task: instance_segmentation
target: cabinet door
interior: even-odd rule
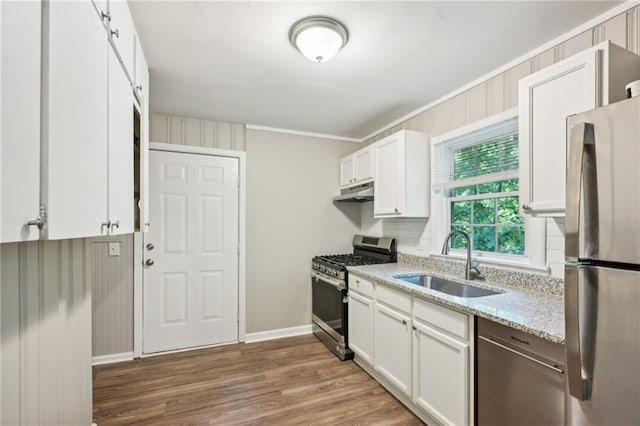
[[[355,181],[359,181],[358,182],[373,178],[373,152],[370,148],[356,152],[354,155],[355,171]]]
[[[375,168],[374,173],[376,177],[374,188],[374,216],[400,216],[403,212],[403,205],[404,192],[402,175],[404,167],[404,145],[401,139],[397,134],[385,140],[379,142],[375,147]]]
[[[342,159],[340,163],[340,186],[346,186],[354,182],[355,179],[354,174],[355,173],[354,166],[354,160],[353,156],[349,156]]]
[[[416,322],[415,327],[413,350],[414,354],[414,377],[413,392],[414,402],[444,424],[466,425],[470,423],[469,402],[469,345],[448,336],[432,328]]]
[[[40,233],[36,226],[30,227],[26,225],[28,221],[36,219],[39,213],[40,195],[40,148],[41,36],[41,2],[0,2],[0,49],[2,53],[0,66],[0,242],[23,241],[39,239]]]
[[[412,360],[410,318],[404,314],[377,303],[375,307],[375,329],[374,340],[375,354],[374,363],[375,369],[406,395],[411,396],[412,388]]]
[[[141,111],[141,157],[141,163],[140,168],[141,174],[140,179],[141,201],[140,205],[141,223],[141,229],[144,233],[148,230],[149,216],[149,183],[148,179],[149,167],[149,88],[149,75],[147,63],[141,46],[138,39],[136,41],[135,90],[140,101]]]
[[[348,336],[349,340],[348,345],[352,349],[359,359],[373,366],[374,354],[374,303],[372,299],[351,290],[350,289],[348,306],[349,312],[349,332]]]
[[[111,39],[121,59],[129,79],[133,82],[134,74],[134,58],[135,44],[134,27],[129,8],[126,0],[109,0],[109,10],[111,18],[109,25],[111,35]]]
[[[131,87],[112,49],[109,49],[109,106],[108,181],[109,219],[111,223],[111,234],[125,234],[134,232],[134,202],[133,151],[134,147],[133,136],[133,117],[134,113],[133,98]]]
[[[593,109],[599,105],[598,94],[600,90],[598,76],[601,50],[590,50],[547,68],[520,81],[519,105],[520,171],[520,202],[523,214],[538,214],[544,216],[564,216],[565,196],[567,136],[566,118],[570,115]]]
[[[91,2],[49,2],[48,56],[48,67],[42,69],[48,76],[48,90],[45,94],[43,113],[46,117],[43,126],[47,125],[43,142],[43,203],[47,206],[48,222],[44,237],[51,239],[75,238],[101,235],[106,229],[100,225],[107,220],[107,80],[108,46],[106,34]]]
[[[98,20],[99,18],[102,22],[105,18],[105,14],[106,16],[108,12],[108,7],[107,0],[91,0],[91,1],[95,8],[98,15]]]

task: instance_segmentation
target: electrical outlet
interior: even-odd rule
[[[118,242],[110,242],[109,245],[109,256],[120,256],[120,243]]]

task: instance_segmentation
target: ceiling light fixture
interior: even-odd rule
[[[345,27],[339,22],[331,18],[322,16],[312,16],[300,20],[293,24],[289,32],[289,37],[291,44],[301,52],[306,57],[312,61],[320,63],[330,59],[348,42],[348,33]]]

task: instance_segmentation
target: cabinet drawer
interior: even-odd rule
[[[469,324],[467,315],[435,304],[418,299],[414,301],[414,317],[431,324],[451,334],[467,340],[469,339]]]
[[[373,283],[368,280],[355,275],[349,275],[349,289],[370,297],[373,298],[373,294],[374,292],[373,287]]]
[[[376,300],[383,303],[393,307],[404,312],[409,313],[411,312],[411,295],[392,289],[383,285],[379,285],[376,289]]]

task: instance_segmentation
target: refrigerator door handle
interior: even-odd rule
[[[580,123],[573,126],[570,133],[566,186],[566,209],[565,232],[565,258],[570,261],[577,261],[580,256],[579,238],[580,218],[580,203],[583,192],[583,179],[588,178],[584,175],[586,168],[593,180],[589,182],[589,191],[585,191],[584,209],[595,210],[596,212],[585,212],[585,221],[589,221],[589,226],[597,228],[597,208],[597,186],[595,180],[595,158],[585,167],[585,155],[592,152],[595,157],[595,141],[593,123]],[[595,199],[588,201],[587,197]],[[597,237],[594,245],[597,247]],[[590,235],[585,235],[586,240]],[[591,242],[584,241],[588,244]]]
[[[593,349],[594,343],[594,334],[592,329],[595,325],[595,315],[597,311],[586,305],[592,303],[591,290],[598,284],[588,282],[592,274],[588,273],[582,268],[569,264],[565,268],[565,320],[566,336],[565,340],[566,362],[566,370],[569,394],[582,401],[591,399],[592,362],[584,349]],[[581,298],[586,302],[581,305]]]

